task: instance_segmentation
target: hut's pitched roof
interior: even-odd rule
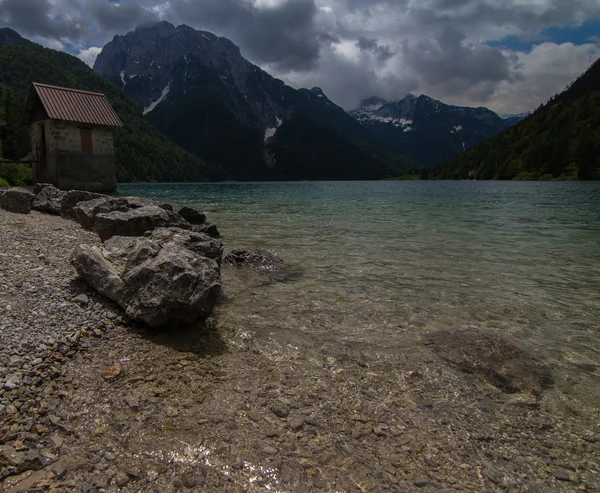
[[[40,102],[48,118],[86,124],[109,126],[124,126],[104,94],[38,83],[34,82],[30,91],[27,103],[25,118],[26,123],[31,123],[34,113],[36,98]]]

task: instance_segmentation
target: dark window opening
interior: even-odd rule
[[[82,128],[80,129],[81,141],[81,150],[90,152],[93,150],[92,141],[92,130],[90,129],[86,129]]]

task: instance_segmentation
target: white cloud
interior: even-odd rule
[[[515,53],[522,77],[510,82],[503,82],[493,96],[486,103],[493,109],[502,113],[515,113],[536,108],[555,94],[560,92],[587,69],[595,59],[600,58],[600,47],[594,44],[576,45],[569,43],[558,44],[552,43],[545,43],[535,46],[529,53],[519,52]]]
[[[43,46],[53,49],[61,51],[65,51],[65,45],[61,40],[53,38],[39,37],[35,36],[32,40]]]
[[[80,50],[76,56],[89,66],[93,67],[95,61],[98,55],[102,51],[102,47],[89,47],[91,48]]]

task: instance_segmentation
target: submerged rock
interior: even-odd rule
[[[469,329],[462,330],[446,330],[430,333],[425,336],[425,341],[441,358],[457,367],[462,371],[480,376],[506,393],[524,392],[530,392],[535,395],[539,395],[552,384],[552,379],[549,369],[538,361],[534,356],[518,346],[518,342],[512,339],[509,335],[489,330]]]
[[[5,210],[12,212],[26,214],[30,213],[34,196],[31,192],[26,189],[18,187],[13,187],[5,191],[0,197],[0,207]]]
[[[81,245],[73,253],[72,262],[79,275],[97,291],[120,305],[132,319],[144,322],[157,328],[170,324],[190,324],[202,320],[211,313],[221,288],[220,265],[223,248],[222,244],[206,235],[176,228],[158,228],[144,237],[134,237],[116,236],[105,242],[103,248]]]
[[[66,192],[60,190],[51,184],[39,183],[34,186],[35,197],[33,201],[32,208],[37,211],[57,215],[61,215],[61,202],[66,193]]]
[[[242,267],[256,270],[260,273],[267,273],[280,270],[284,267],[284,261],[274,253],[263,249],[236,249],[227,254],[224,259],[224,262],[230,265],[238,267]]]

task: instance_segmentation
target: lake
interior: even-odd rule
[[[219,318],[242,340],[252,339],[275,358],[289,351],[305,351],[319,358],[342,351],[359,351],[379,359],[419,348],[418,338],[424,333],[449,328],[477,328],[507,331],[556,369],[559,383],[561,367],[580,369],[590,403],[597,399],[600,358],[600,182],[505,182],[379,181],[375,182],[296,182],[184,184],[120,184],[119,194],[140,196],[203,209],[222,234],[226,250],[249,246],[273,250],[285,260],[293,274],[279,281],[266,278],[248,285],[224,272],[225,301],[217,310]]]

